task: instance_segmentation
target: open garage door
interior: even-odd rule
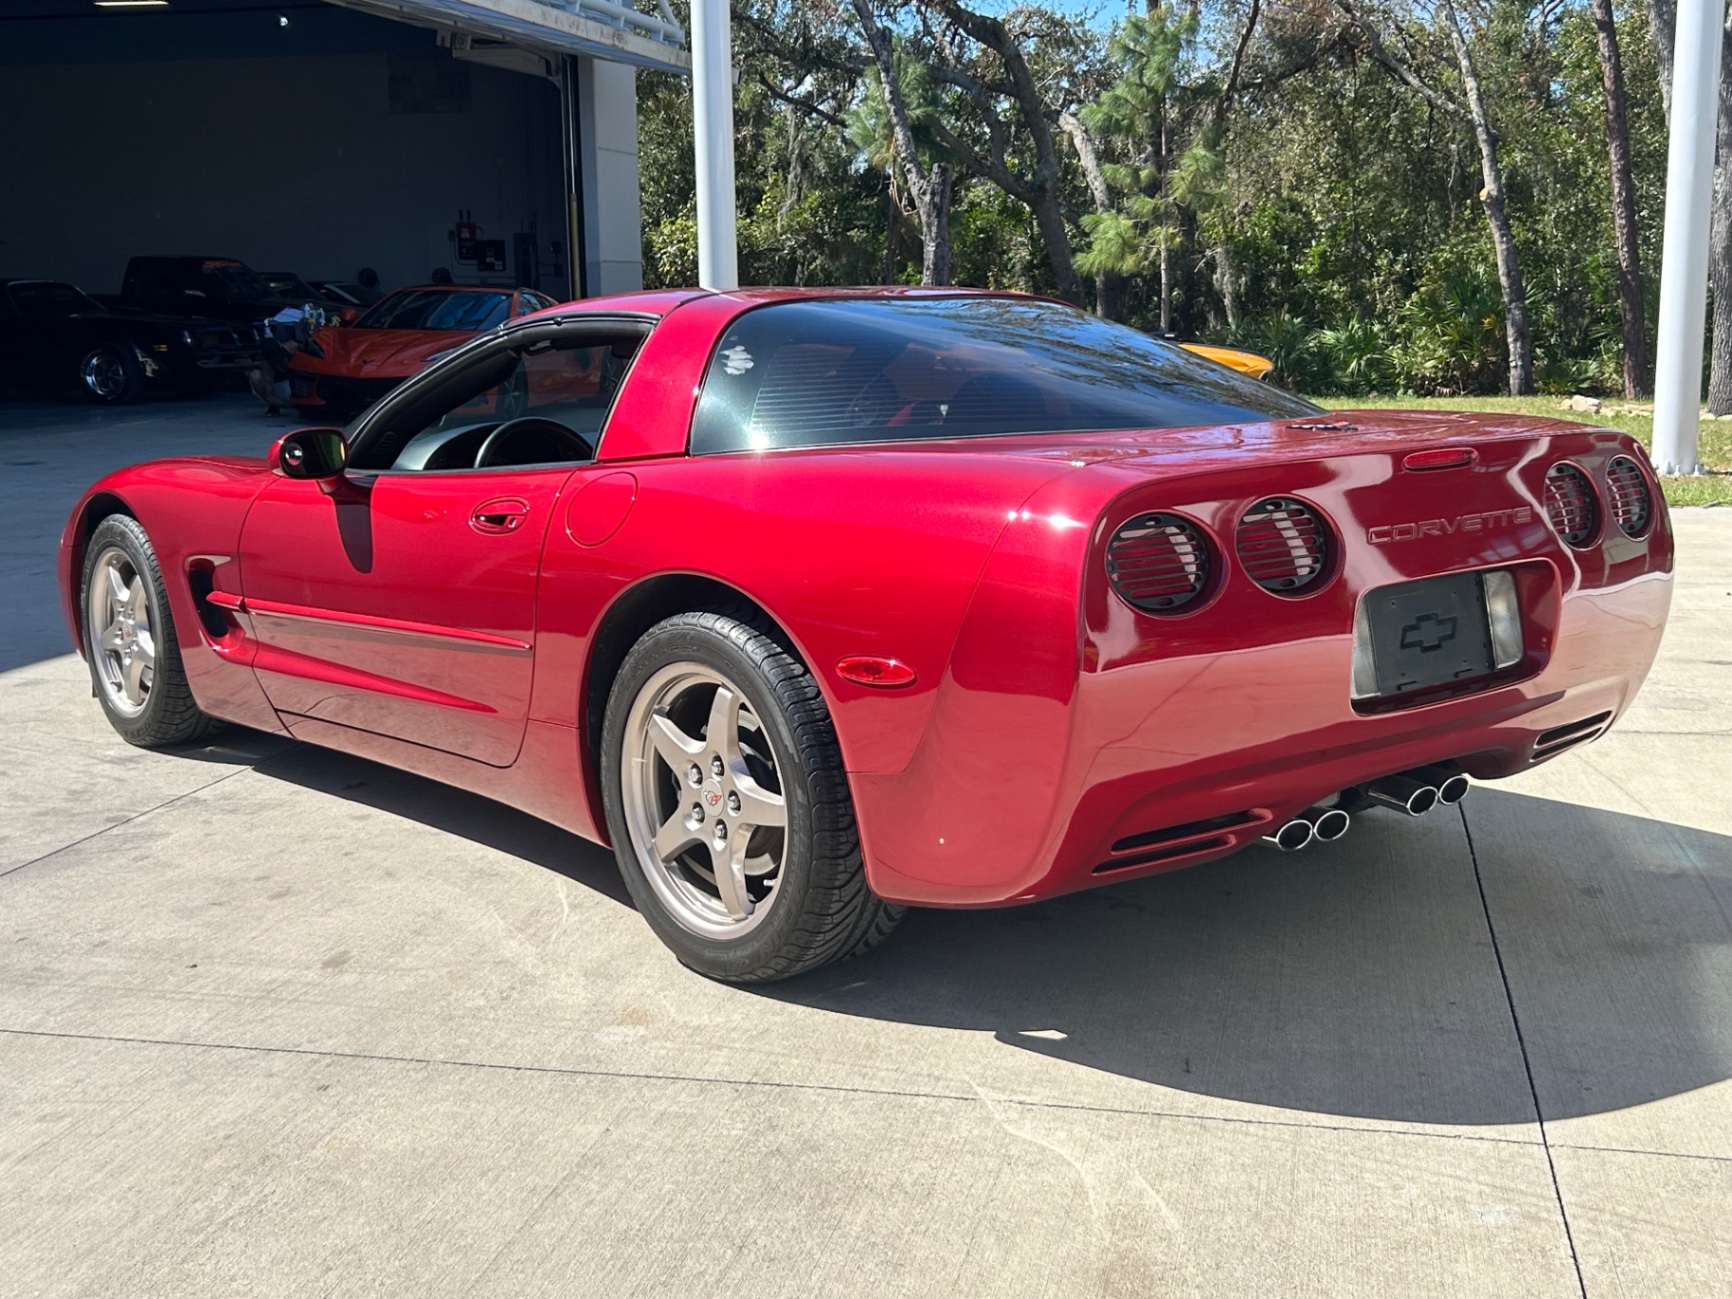
[[[634,69],[686,67],[680,30],[662,15],[616,12],[608,0],[562,9],[533,0],[371,0],[342,7],[305,0],[269,7],[237,0],[0,0],[0,150],[9,171],[0,211],[0,276],[68,280],[96,294],[116,293],[131,257],[181,255],[234,259],[261,271],[290,270],[306,280],[352,281],[366,267],[386,290],[449,275],[455,282],[531,288],[557,298],[631,289],[640,283]]]

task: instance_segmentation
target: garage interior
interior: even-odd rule
[[[562,300],[641,288],[635,68],[689,69],[683,33],[667,18],[637,13],[601,0],[561,8],[534,0],[371,0],[342,6],[311,0],[262,5],[238,0],[0,0],[0,149],[8,179],[0,194],[0,275],[68,280],[93,293],[115,293],[130,256],[190,254],[236,258],[259,270],[293,270],[306,279],[353,280],[362,266],[375,270],[384,289],[425,282],[439,269],[457,282],[532,287]]]

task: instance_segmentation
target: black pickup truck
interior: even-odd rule
[[[196,389],[257,364],[260,349],[249,326],[176,314],[115,313],[70,283],[46,280],[0,279],[0,389],[57,391],[75,387],[88,399],[110,405],[134,400],[151,388]]]
[[[119,295],[103,297],[102,302],[118,312],[149,312],[214,318],[249,327],[301,303],[275,292],[256,271],[237,259],[211,256],[135,256],[129,260]]]

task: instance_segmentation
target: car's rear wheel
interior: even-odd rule
[[[773,637],[746,621],[718,613],[687,613],[659,622],[630,651],[610,692],[603,732],[603,789],[608,825],[626,885],[646,919],[682,962],[711,977],[736,983],[764,982],[796,975],[877,944],[906,910],[881,901],[867,886],[850,792],[827,706],[806,667]]]
[[[143,747],[161,747],[197,741],[221,728],[221,724],[198,709],[184,673],[161,570],[147,534],[135,518],[115,514],[100,522],[87,547],[82,586],[82,607],[86,653],[97,698],[114,729],[130,743]]]
[[[125,345],[108,343],[99,345],[85,354],[79,363],[78,378],[81,391],[88,400],[103,404],[122,404],[136,400],[142,394],[143,380],[139,363],[131,349]]]

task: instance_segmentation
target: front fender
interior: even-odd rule
[[[169,613],[189,685],[199,706],[211,715],[262,729],[281,730],[248,665],[226,658],[205,632],[191,580],[196,567],[215,589],[240,593],[239,540],[246,513],[272,477],[261,459],[164,459],[116,471],[93,485],[75,507],[62,534],[56,565],[63,609],[75,647],[85,653],[80,596],[88,540],[103,518],[115,513],[128,513],[142,525],[158,558],[169,599]]]

